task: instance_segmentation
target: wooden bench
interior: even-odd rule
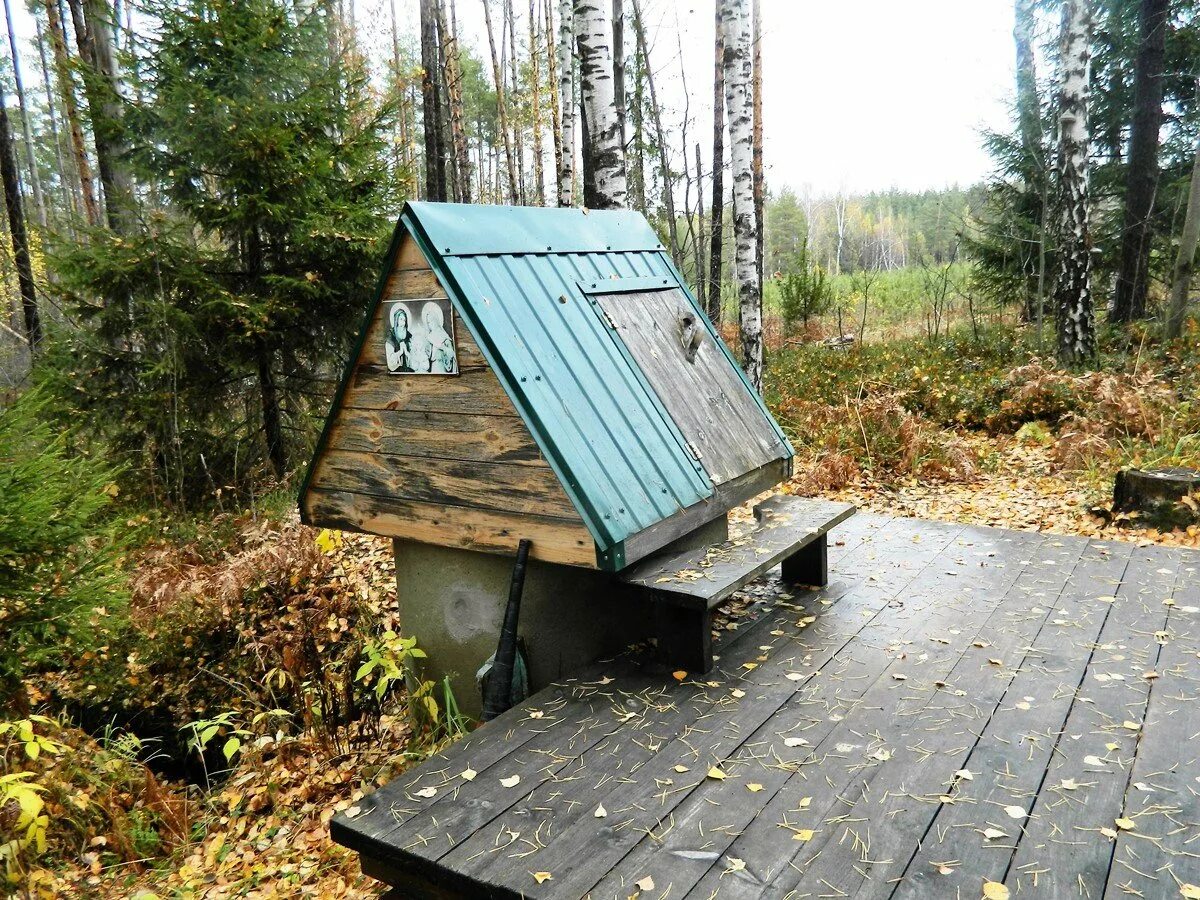
[[[656,554],[621,573],[620,581],[645,589],[654,603],[660,654],[667,664],[692,672],[707,673],[713,666],[710,611],[742,587],[776,565],[782,563],[782,578],[786,583],[822,586],[827,582],[827,532],[857,511],[852,504],[809,500],[779,494],[754,509],[757,525],[748,533],[712,546]]]

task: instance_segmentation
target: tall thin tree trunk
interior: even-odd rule
[[[4,0],[4,5],[11,57],[13,79],[20,114],[27,167],[39,224],[44,229],[47,224],[47,216],[31,129],[29,112],[26,100],[20,61],[20,56],[12,19],[10,0]]]
[[[702,187],[703,177],[701,145],[698,141],[695,145],[695,166],[697,195],[694,216],[697,226],[697,232],[695,237],[694,248],[695,279],[697,299],[702,309],[708,310],[708,305],[706,292],[707,286],[707,271],[704,258],[706,234],[705,235],[703,192]]]
[[[513,0],[504,0],[505,26],[509,48],[509,74],[511,80],[509,98],[513,113],[513,150],[517,165],[518,201],[523,204],[527,203],[526,190],[524,144],[519,103],[520,85],[515,27],[515,16]]]
[[[722,317],[722,276],[724,193],[724,127],[724,35],[721,3],[715,3],[715,55],[713,113],[713,140],[710,225],[709,278],[707,312],[713,324],[719,324]]]
[[[620,125],[616,102],[612,47],[611,0],[575,0],[574,12],[580,63],[580,88],[585,117],[585,177],[589,166],[595,183],[592,205],[600,209],[623,208],[627,201],[627,181],[624,148],[621,142]]]
[[[483,0],[486,27],[491,55],[494,82],[496,90],[499,121],[506,156],[509,194],[509,202],[515,206],[519,201],[519,195],[517,181],[517,171],[509,125],[507,105],[505,99],[505,78],[495,41],[489,0]]]
[[[539,41],[536,0],[529,0],[529,41],[532,135],[533,175],[533,202],[540,206],[545,206],[542,128],[541,96],[540,43]]]
[[[1035,0],[1015,0],[1014,17],[1014,41],[1016,53],[1016,82],[1018,125],[1024,152],[1029,160],[1029,173],[1036,173],[1044,184],[1048,176],[1044,160],[1041,113],[1037,91],[1036,60],[1034,46]],[[1044,307],[1045,299],[1040,289],[1036,292],[1031,289],[1031,277],[1036,265],[1033,255],[1022,249],[1022,264],[1026,274],[1024,279],[1025,295],[1023,309],[1026,321],[1037,321],[1041,314],[1037,307]],[[1031,182],[1025,184],[1024,189],[1031,197],[1041,197],[1043,185]],[[1043,222],[1046,213],[1042,210]]]
[[[445,13],[445,0],[436,0],[436,5],[443,63],[443,75],[448,103],[449,121],[453,147],[453,154],[455,199],[462,203],[471,203],[471,176],[469,152],[464,121],[460,57],[455,23],[448,23]]]
[[[1089,216],[1089,145],[1088,116],[1091,64],[1091,18],[1088,0],[1063,0],[1060,51],[1061,81],[1059,96],[1059,143],[1058,162],[1060,189],[1061,231],[1059,239],[1060,270],[1055,292],[1058,333],[1058,356],[1065,365],[1081,365],[1092,361],[1096,354]]]
[[[639,45],[635,42],[633,77],[633,95],[631,108],[633,139],[626,157],[629,162],[629,189],[632,194],[632,204],[644,215],[649,216],[647,197],[646,177],[645,102],[644,89],[648,65]]]
[[[573,0],[559,0],[559,28],[556,52],[558,62],[560,123],[562,149],[558,174],[558,206],[567,207],[573,205],[576,144],[575,135],[575,123],[577,111],[577,101],[575,87],[575,38]]]
[[[425,199],[432,201],[445,201],[447,197],[441,102],[441,92],[436,81],[439,70],[436,0],[420,0],[419,12],[420,20],[422,79],[422,94],[425,170]]]
[[[752,67],[751,30],[748,0],[721,0],[725,41],[725,96],[729,127],[731,168],[733,184],[733,214],[735,237],[736,280],[738,284],[740,325],[744,368],[748,379],[757,392],[762,390],[763,348],[761,294],[757,276],[756,250],[757,230],[753,184],[753,115],[751,89]]]
[[[405,133],[406,127],[405,93],[401,80],[401,58],[396,7],[396,0],[389,0],[391,35],[393,86],[398,102],[393,143],[393,167],[398,182],[402,177],[406,167],[405,153],[406,137]]]
[[[619,129],[619,138],[622,148],[626,148],[626,84],[624,27],[625,29],[624,0],[612,0],[613,64],[614,92]]]
[[[766,228],[765,219],[765,182],[763,164],[763,121],[761,0],[752,0],[752,87],[753,109],[753,186],[757,228],[756,235],[756,265],[760,292],[764,283],[765,252],[764,237]]]
[[[1121,261],[1117,274],[1115,294],[1111,319],[1124,323],[1145,316],[1149,277],[1148,269],[1153,232],[1153,213],[1158,184],[1159,168],[1158,164],[1159,134],[1162,122],[1165,40],[1168,28],[1169,0],[1142,0],[1139,21],[1139,47],[1135,65],[1134,102],[1128,164],[1126,168],[1126,189]]]
[[[580,92],[578,116],[580,140],[580,155],[583,204],[585,208],[599,208],[596,184],[595,167],[593,159],[593,146],[589,138],[589,128],[588,113],[582,93]]]
[[[1198,142],[1194,157],[1186,215],[1173,271],[1170,300],[1166,324],[1166,336],[1170,339],[1178,338],[1181,334],[1187,308],[1198,242],[1200,238],[1200,142]]]
[[[14,142],[5,99],[0,95],[0,179],[3,183],[4,195],[14,260],[17,273],[26,335],[31,351],[35,352],[41,341],[42,331],[32,272],[28,241],[23,210],[18,167],[14,150]]]
[[[64,207],[74,212],[76,208],[76,196],[67,174],[67,168],[63,151],[58,115],[53,90],[49,64],[46,52],[46,43],[41,21],[35,15],[35,24],[40,65],[44,88],[51,140],[53,144],[57,169]]]
[[[654,122],[663,187],[663,200],[667,217],[667,228],[672,259],[677,269],[683,270],[683,255],[678,234],[678,227],[674,195],[674,177],[671,170],[668,153],[668,137],[665,132],[660,107],[657,100],[657,95],[645,32],[640,0],[633,0],[633,25],[640,55],[645,62],[644,79],[649,92],[652,118]],[[686,145],[684,160],[686,167]]]
[[[257,363],[264,436],[266,441],[268,456],[277,479],[283,480],[287,470],[287,458],[283,435],[280,404],[274,373],[271,367],[273,354],[264,346],[259,350]]]
[[[550,105],[551,126],[554,155],[554,171],[556,179],[561,179],[563,160],[561,110],[559,94],[560,88],[556,56],[553,8],[551,0],[543,0],[543,11],[547,74],[546,86]],[[543,187],[543,205],[546,191]]]
[[[86,68],[84,83],[92,125],[100,179],[105,201],[105,212],[109,228],[119,234],[131,234],[136,224],[136,213],[132,178],[127,165],[123,117],[119,93],[119,78],[112,40],[112,12],[105,0],[69,0],[79,51]]]
[[[77,105],[66,45],[66,38],[59,11],[58,0],[45,0],[56,77],[64,115],[70,139],[85,217],[89,227],[100,227],[102,216],[94,189],[93,176]]]

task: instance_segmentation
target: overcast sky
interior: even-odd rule
[[[979,139],[981,126],[1003,126],[1013,77],[1012,0],[763,0],[765,161],[769,186],[812,187],[817,193],[856,192],[889,188],[920,189],[975,183],[987,173],[990,164]],[[711,147],[713,0],[643,0],[661,103],[666,107],[675,153],[692,153],[699,140],[707,165]],[[390,52],[391,0],[355,0],[358,29],[364,46],[377,57]],[[463,38],[485,56],[487,47],[480,0],[455,0]],[[32,22],[21,3],[15,2],[20,32],[27,38],[24,66],[26,83],[38,81]],[[417,0],[395,0],[402,32],[417,33]],[[527,32],[528,0],[515,0],[519,42]],[[683,143],[684,107],[688,113],[687,147]],[[688,81],[685,95],[681,67]]]
[[[975,183],[987,173],[990,162],[981,147],[980,128],[1004,126],[1013,77],[1013,0],[763,0],[765,161],[769,184],[832,193],[843,187],[854,192],[889,188],[920,189]],[[689,157],[698,139],[707,161],[711,147],[713,8],[711,0],[643,0],[661,98],[678,124],[684,108],[679,46],[682,42],[691,120],[688,133]],[[391,40],[382,33],[390,26],[389,0],[358,0],[359,26],[367,42]],[[486,52],[480,0],[455,0],[464,37]],[[402,20],[415,21],[417,0],[397,0]],[[672,128],[677,153],[683,150],[681,128]],[[517,15],[527,15],[528,0],[516,0]]]

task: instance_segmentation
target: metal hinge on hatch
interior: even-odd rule
[[[691,442],[689,440],[686,444],[687,448],[694,458],[698,461],[702,459],[702,455],[699,449]]]
[[[600,311],[603,317],[611,329],[615,331],[618,330],[618,326],[609,314],[607,310],[601,305],[597,303],[597,307]]]

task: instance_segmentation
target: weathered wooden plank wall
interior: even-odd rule
[[[460,375],[393,375],[388,372],[383,350],[387,301],[447,296],[412,239],[405,238],[379,308],[372,322],[322,455],[316,463],[305,500],[312,522],[448,546],[499,552],[514,551],[521,536],[533,538],[533,556],[547,561],[595,567],[595,543],[462,320],[455,314],[453,323]]]

